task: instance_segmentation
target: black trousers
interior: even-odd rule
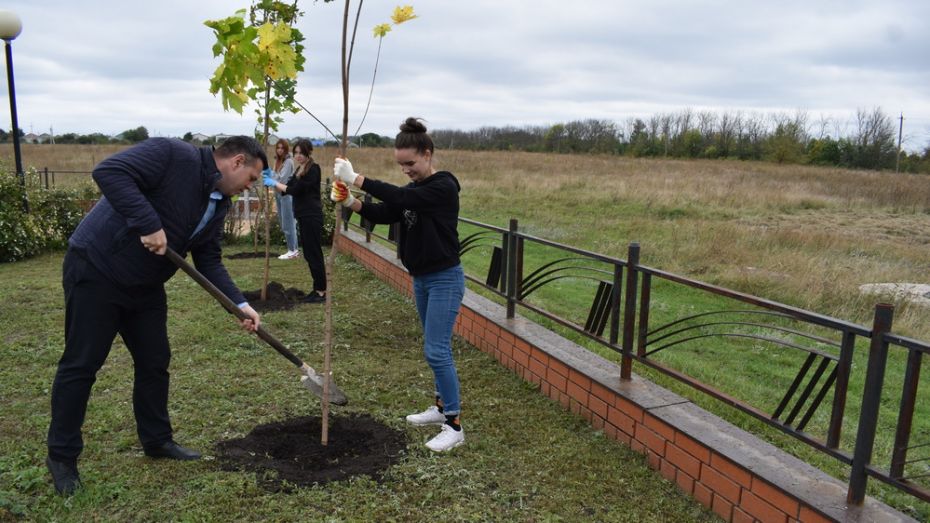
[[[321,246],[322,238],[323,220],[323,216],[305,216],[296,218],[299,232],[303,248],[304,256],[308,264],[313,282],[313,291],[325,292],[327,286],[323,253]]]
[[[59,461],[74,462],[84,448],[81,430],[92,385],[110,350],[116,334],[120,334],[133,359],[134,369],[133,407],[139,439],[144,447],[157,446],[173,438],[167,407],[170,352],[166,328],[167,312],[166,295],[162,285],[144,287],[122,288],[112,283],[92,266],[80,253],[69,248],[63,264],[63,284],[65,300],[65,350],[59,362],[51,393],[51,420],[47,440],[49,457]]]

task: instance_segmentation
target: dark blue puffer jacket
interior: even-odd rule
[[[93,177],[104,196],[79,225],[69,240],[69,245],[82,254],[103,274],[122,287],[162,285],[178,268],[166,258],[149,252],[141,243],[140,237],[164,229],[169,246],[182,256],[191,251],[196,268],[237,304],[246,301],[231,279],[222,263],[220,242],[223,222],[231,200],[226,195],[218,202],[214,216],[196,236],[191,236],[206,210],[210,195],[220,177],[211,147],[198,148],[180,140],[164,138],[152,138],[105,159],[94,169]]]

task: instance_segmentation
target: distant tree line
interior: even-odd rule
[[[4,143],[12,140],[12,133],[4,130],[0,128],[0,143]],[[25,134],[23,130],[19,129],[19,135],[21,139]]]
[[[379,135],[375,133],[367,133],[360,135],[349,135],[349,147],[392,147],[394,143],[394,138],[387,136]],[[338,147],[341,142],[341,133],[334,139],[330,139],[325,142],[326,146]]]
[[[631,118],[620,124],[609,120],[589,119],[544,126],[527,126],[483,127],[470,131],[434,129],[431,134],[438,147],[448,149],[481,150],[514,150],[535,152],[613,154],[634,157],[652,157],[762,160],[780,163],[796,163],[879,170],[894,170],[897,164],[901,172],[930,173],[930,143],[920,152],[902,153],[898,159],[896,122],[879,108],[870,110],[858,109],[852,122],[842,122],[823,117],[813,122],[805,112],[761,114],[737,111],[720,113],[687,109],[674,113],[660,113],[646,119]],[[98,132],[84,135],[72,133],[54,136],[54,143],[67,144],[135,143],[149,138],[147,128],[140,126],[111,137]],[[350,137],[350,146],[367,147],[392,147],[394,138],[371,133]],[[12,135],[0,128],[0,143],[12,141]],[[189,131],[182,138],[191,142],[194,135]],[[325,145],[338,145],[338,140],[329,140]],[[213,143],[212,137],[202,143]]]
[[[473,131],[435,130],[431,134],[438,147],[449,149],[482,150],[517,150],[535,152],[616,154],[634,157],[653,157],[763,160],[781,163],[802,163],[864,169],[895,169],[897,150],[897,127],[894,121],[879,108],[870,110],[858,110],[852,123],[843,123],[825,118],[812,122],[806,113],[799,111],[793,114],[777,113],[767,115],[739,112],[696,112],[688,109],[675,113],[657,114],[647,119],[631,118],[621,125],[609,120],[588,119],[546,126],[502,127],[482,127]],[[930,144],[920,153],[902,153],[899,165],[900,171],[930,173]]]
[[[68,144],[85,144],[138,143],[150,137],[148,131],[143,125],[134,129],[130,129],[122,132],[115,136],[109,136],[102,133],[79,134],[75,133],[67,133],[48,137],[43,143]],[[12,142],[12,134],[0,128],[0,143]],[[19,135],[21,141],[26,135],[20,128]]]

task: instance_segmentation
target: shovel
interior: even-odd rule
[[[313,368],[306,364],[263,328],[259,326],[255,334],[292,363],[298,367],[303,375],[301,377],[301,383],[322,400],[324,396],[324,378],[316,372]],[[164,255],[199,284],[210,294],[229,312],[241,320],[250,318],[211,282],[168,246]],[[338,405],[346,405],[348,401],[346,396],[335,384],[330,375],[328,384],[329,402]]]

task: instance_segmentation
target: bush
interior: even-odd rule
[[[244,227],[241,218],[234,209],[239,196],[237,195],[233,197],[233,207],[228,214],[224,226],[223,240],[225,244],[254,244],[253,233],[243,234]],[[329,198],[330,182],[328,178],[321,189],[321,199],[323,207],[323,221],[322,246],[328,246],[332,245],[333,233],[335,226],[335,204]],[[270,245],[285,245],[285,238],[278,217],[273,214],[270,225]],[[258,242],[262,250],[264,245],[264,223],[259,219],[258,236]]]
[[[31,184],[25,191],[28,197],[30,212],[26,214],[23,209],[23,198],[24,190],[16,174],[0,166],[0,262],[9,262],[33,256],[45,250],[63,246],[82,218],[83,213],[77,201],[77,192],[64,190],[47,190],[36,184]],[[36,173],[30,173],[31,178]]]
[[[77,200],[77,195],[74,191],[58,190],[44,190],[33,193],[30,203],[35,206],[36,210],[42,209],[36,215],[41,221],[41,228],[49,233],[46,247],[54,248],[66,246],[68,239],[84,217],[84,212]]]
[[[716,145],[710,145],[704,149],[703,154],[703,158],[714,159],[720,158],[721,154]]]
[[[280,225],[280,221],[276,213],[269,216],[269,245],[273,251],[275,247],[285,245],[286,242],[285,237]],[[257,221],[257,226],[253,229],[257,234],[257,239],[260,251],[264,252],[265,238],[265,232],[264,219],[263,217]],[[242,236],[246,243],[253,243],[253,233],[252,232]]]

